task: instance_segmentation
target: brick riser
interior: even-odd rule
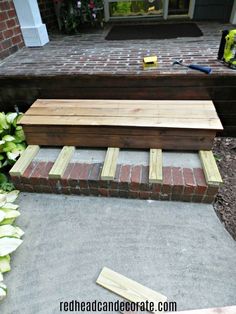
[[[73,195],[84,195],[105,196],[144,199],[181,201],[192,202],[212,203],[218,191],[218,187],[213,187],[207,186],[202,169],[198,168],[190,169],[191,168],[163,167],[163,184],[148,184],[148,177],[149,167],[140,165],[130,166],[132,165],[118,165],[114,181],[103,181],[99,178],[101,177],[102,164],[98,163],[94,164],[76,163],[70,163],[61,179],[52,179],[48,178],[48,174],[53,165],[53,162],[32,162],[25,171],[22,176],[12,176],[12,180],[16,188],[22,191],[28,192],[51,193]]]

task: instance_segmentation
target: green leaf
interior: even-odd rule
[[[6,114],[6,119],[9,124],[13,124],[14,121],[17,117],[18,115],[15,111],[14,113],[10,113]]]
[[[16,161],[17,157],[19,157],[20,153],[19,151],[15,152],[7,152],[7,157],[9,160]]]
[[[11,142],[15,140],[16,139],[12,136],[10,135],[6,135],[1,139],[4,140],[6,142]]]
[[[4,206],[4,205],[7,201],[6,195],[4,194],[0,194],[0,207]]]
[[[12,142],[7,142],[4,144],[3,151],[6,152],[11,152],[15,147],[16,149],[16,144]]]
[[[0,238],[5,237],[14,237],[19,238],[23,236],[24,234],[24,233],[19,227],[15,227],[11,225],[4,225],[0,226]]]
[[[7,272],[11,270],[10,263],[10,257],[11,256],[8,255],[0,257],[0,272],[3,273]]]
[[[6,194],[6,199],[7,203],[12,203],[16,200],[18,196],[20,191],[19,190],[16,190],[12,191]]]
[[[0,114],[0,124],[2,129],[8,129],[9,127],[8,123],[7,122],[5,114],[3,112],[1,113]]]
[[[0,222],[0,226],[4,225],[13,224],[15,220],[15,218],[8,218],[10,219],[5,219]]]
[[[0,223],[2,223],[4,221],[5,217],[5,213],[0,211]]]
[[[0,284],[3,280],[3,276],[1,272],[0,273]]]
[[[0,208],[0,212],[4,212],[5,214],[5,219],[8,219],[15,218],[19,216],[20,216],[20,212],[19,211],[6,208]]]
[[[0,301],[1,301],[6,297],[7,293],[7,289],[6,285],[1,282],[0,283]]]
[[[17,238],[3,237],[4,238],[0,238],[0,256],[4,256],[9,254],[13,252],[21,245],[23,241],[22,240]]]
[[[20,246],[23,241],[20,239],[15,238],[11,238],[5,237],[0,239],[0,256],[4,256],[9,254],[13,252]]]

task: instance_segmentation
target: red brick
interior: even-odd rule
[[[191,202],[192,201],[192,197],[194,197],[190,194],[186,194],[181,196],[181,201],[186,202]]]
[[[7,27],[10,28],[14,27],[16,24],[16,22],[14,18],[11,19],[6,21]]]
[[[104,188],[100,188],[99,187],[98,192],[101,196],[108,197],[109,195],[109,190]]]
[[[110,183],[110,189],[115,190],[119,188],[119,181],[120,173],[121,165],[117,165],[116,170],[116,171],[115,175],[114,180],[113,179]]]
[[[151,192],[149,191],[140,191],[139,195],[140,199],[149,199],[151,195]]]
[[[192,202],[197,203],[201,203],[203,199],[204,195],[198,194],[200,195],[193,195],[192,198]]]
[[[0,22],[0,31],[3,31],[7,29],[7,26],[5,22]]]
[[[171,167],[163,167],[163,183],[161,191],[162,194],[170,194],[172,191],[173,182],[172,178],[172,174]],[[162,197],[161,195],[160,199]]]
[[[9,10],[7,13],[9,18],[13,18],[17,16],[16,13],[17,12],[13,9]]]
[[[181,194],[183,193],[183,189],[184,183],[182,169],[179,167],[172,167],[172,171],[173,185],[172,194],[176,195]]]
[[[35,168],[37,167],[38,163],[34,162],[31,162],[29,166],[26,169],[21,177],[21,182],[27,184],[29,184],[30,180],[29,182],[32,173]]]
[[[204,203],[212,204],[215,200],[215,195],[205,195],[202,200],[203,204]]]
[[[155,183],[156,184],[152,184],[152,191],[155,193],[160,193],[161,189],[161,184]]]
[[[39,162],[32,172],[30,178],[30,183],[33,185],[40,185],[41,179],[41,173],[43,173],[45,169],[43,168],[45,168],[47,163],[45,162]]]
[[[0,12],[0,21],[3,21],[7,19],[8,17],[7,13],[5,12]]]
[[[139,197],[139,191],[134,191],[130,190],[128,194],[130,198],[133,198],[138,199]]]
[[[159,200],[160,198],[160,193],[158,193],[152,192],[150,196],[151,199],[154,200]]]
[[[208,186],[207,193],[205,193],[209,196],[215,196],[217,193],[218,195],[219,187],[220,186]]]
[[[184,194],[193,194],[195,191],[196,185],[192,169],[188,168],[183,168],[184,184],[185,185],[184,190]]]
[[[90,188],[90,195],[97,196],[99,195],[98,190],[98,188]]]
[[[40,184],[43,185],[49,185],[48,179],[48,175],[50,171],[53,166],[54,163],[52,162],[47,162],[45,165],[45,167],[42,167],[42,169],[40,177]]]
[[[10,39],[6,39],[8,40],[4,40],[2,43],[2,45],[3,49],[7,49],[11,47],[12,44]]]
[[[11,180],[13,184],[21,183],[21,177],[19,176],[11,175]]]
[[[52,193],[52,188],[50,186],[46,186],[42,185],[37,189],[41,192],[39,193]]]
[[[117,189],[110,189],[109,191],[109,195],[112,197],[119,197],[119,190]]]
[[[10,9],[10,6],[9,1],[3,1],[1,0],[0,5],[0,10],[2,11],[6,11]]]
[[[129,191],[127,190],[120,190],[119,193],[120,197],[124,198],[128,198],[129,196]]]
[[[62,194],[71,195],[71,192],[70,187],[63,187],[62,186],[61,191]]]
[[[68,179],[69,185],[73,187],[74,187],[78,186],[79,182],[78,182],[80,170],[80,164],[76,163],[73,168]]]
[[[71,194],[77,195],[80,195],[80,191],[79,187],[72,187],[70,188]]]
[[[10,40],[12,40],[12,44],[15,45],[21,43],[22,39],[21,35],[18,35],[14,37]]]
[[[119,185],[119,189],[124,191],[127,190],[128,190],[130,181],[131,171],[131,166],[129,165],[122,165],[120,171],[120,176],[119,181],[120,181]]]
[[[17,26],[13,28],[14,34],[15,35],[19,35],[20,34],[21,36],[21,30],[19,26]]]
[[[69,185],[68,179],[70,178],[70,175],[73,170],[75,164],[74,163],[70,163],[70,165],[69,163],[61,179],[61,183],[62,187],[68,187]]]
[[[149,182],[149,166],[141,166],[141,173],[140,190],[143,191],[148,191],[150,189]]]
[[[23,186],[25,187],[23,188],[25,192],[34,192],[34,187],[32,185],[28,184],[24,184]]]
[[[80,164],[81,166],[79,174],[79,185],[81,189],[88,189],[88,180],[90,172],[92,168],[92,164],[88,164],[82,163],[84,164]]]
[[[196,186],[195,194],[199,194],[201,195],[205,194],[205,193],[207,189],[207,183],[206,183],[204,174],[202,169],[200,168],[194,168],[193,171],[197,187]]]
[[[98,181],[100,180],[100,176],[102,165],[101,163],[95,163],[97,164],[93,164],[88,178],[88,184],[90,188],[94,188],[97,189],[98,187]]]
[[[132,191],[136,191],[140,189],[141,173],[141,166],[137,165],[139,166],[133,166],[131,170],[131,179],[130,188]]]
[[[3,33],[5,39],[11,38],[14,34],[13,30],[5,30]]]

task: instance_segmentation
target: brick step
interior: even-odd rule
[[[102,176],[104,165],[101,158],[86,162],[86,157],[79,160],[78,156],[82,151],[76,149],[74,157],[71,156],[66,165],[65,169],[60,177],[54,177],[50,176],[51,171],[55,164],[55,157],[58,153],[58,149],[51,149],[55,156],[48,159],[49,154],[47,149],[40,149],[40,152],[36,151],[24,166],[20,172],[14,171],[17,167],[17,162],[10,172],[12,180],[16,188],[22,191],[30,192],[51,193],[73,195],[87,195],[111,197],[118,197],[157,200],[166,200],[207,203],[212,203],[218,191],[220,184],[208,184],[200,164],[196,163],[191,167],[185,160],[195,155],[182,154],[183,163],[186,163],[186,167],[182,164],[178,164],[180,158],[178,154],[175,162],[169,165],[164,164],[162,168],[162,181],[158,183],[150,183],[149,164],[139,160],[132,162],[132,159],[126,162],[118,159],[115,170],[114,178],[110,180],[103,179]],[[134,155],[143,154],[139,151],[133,151]],[[18,161],[23,166],[22,159]],[[92,152],[86,153],[90,156]],[[164,161],[166,156],[164,152]],[[94,153],[96,156],[96,149]]]

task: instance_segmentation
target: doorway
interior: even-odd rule
[[[104,7],[105,21],[112,20],[120,19],[146,18],[154,18],[165,19],[171,18],[186,17],[193,18],[194,9],[195,5],[195,0],[104,0]]]

